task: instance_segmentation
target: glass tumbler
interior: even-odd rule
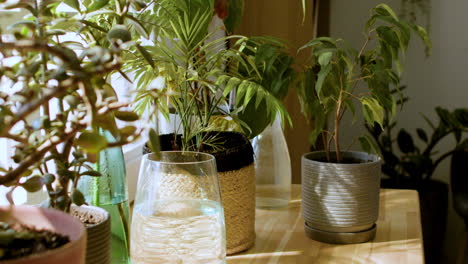
[[[131,256],[132,264],[153,264],[160,263],[169,264],[174,263],[209,264],[225,263],[225,230],[223,209],[221,204],[220,191],[215,159],[212,155],[196,152],[183,152],[176,151],[145,154],[142,159],[133,213],[131,229]]]

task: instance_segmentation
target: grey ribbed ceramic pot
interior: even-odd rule
[[[360,160],[360,163],[350,163],[346,164],[325,162],[325,152],[311,152],[302,156],[302,192],[303,214],[305,221],[305,228],[307,235],[313,239],[329,243],[361,243],[372,239],[375,235],[375,223],[378,217],[381,167],[381,161],[378,156],[360,152],[342,152],[344,159]],[[332,157],[336,154],[332,152]]]
[[[86,264],[111,264],[111,229],[110,214],[105,210],[99,207],[93,206],[86,206],[84,205],[79,207],[75,206],[72,207],[72,214],[84,216],[87,218],[91,217],[98,220],[96,224],[86,224],[87,233],[88,235],[87,237]]]

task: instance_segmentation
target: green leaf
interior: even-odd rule
[[[376,99],[371,97],[364,97],[360,99],[360,100],[363,106],[363,110],[364,114],[366,120],[369,125],[373,126],[375,122],[378,123],[383,129],[384,115],[384,109]]]
[[[116,24],[118,25],[114,25],[111,30],[107,33],[107,38],[110,40],[115,39],[119,39],[123,41],[121,42],[126,42],[131,41],[132,37],[130,32],[126,26],[124,25]]]
[[[96,153],[102,150],[107,147],[107,142],[106,138],[102,135],[96,132],[95,132],[86,131],[81,134],[76,142],[77,145],[81,147],[86,151],[92,153]]]
[[[151,55],[145,48],[138,44],[136,44],[136,47],[143,57],[148,63],[153,69],[155,67],[153,59]]]
[[[80,173],[80,176],[86,176],[99,177],[103,175],[101,173],[97,171],[93,171],[89,170],[90,171],[87,171]]]
[[[331,59],[333,55],[333,53],[331,52],[325,52],[321,54],[320,54],[318,58],[318,61],[321,66],[325,66],[329,64]]]
[[[115,117],[120,120],[129,122],[136,121],[140,118],[139,117],[135,112],[129,111],[115,111]]]
[[[98,10],[102,8],[106,5],[108,4],[109,0],[93,0],[91,4],[91,5],[88,6],[87,11],[88,12],[90,12]]]
[[[135,126],[126,126],[122,128],[119,131],[121,135],[125,137],[130,137],[128,136],[134,135],[137,129]]]
[[[398,21],[399,20],[397,15],[396,14],[388,5],[384,4],[379,4],[374,9],[376,12],[382,15],[386,15],[391,16],[394,20]]]
[[[159,153],[160,149],[160,144],[159,137],[157,133],[154,129],[150,129],[149,132],[149,146],[152,152],[155,153]]]
[[[134,17],[128,14],[124,17],[127,19],[128,23],[132,25],[134,27],[135,31],[139,33],[143,38],[148,39],[149,37],[149,33],[145,26],[141,21]]]
[[[315,87],[315,91],[320,99],[322,87],[325,80],[328,75],[332,69],[332,65],[330,64],[327,65],[321,68],[320,73],[319,71],[317,81]]]
[[[432,54],[432,42],[429,37],[427,31],[422,27],[418,25],[416,25],[415,28],[416,31],[419,36],[423,41],[424,45],[425,43],[426,50],[426,54],[427,56],[431,56]]]
[[[361,147],[365,152],[375,154],[379,153],[379,149],[375,141],[368,135],[365,135],[358,138],[358,139],[360,143]]]
[[[428,137],[426,133],[423,129],[419,128],[416,129],[418,130],[416,130],[419,137],[419,138],[425,142],[428,142]]]
[[[74,9],[78,11],[80,11],[80,5],[78,0],[64,0],[63,2]]]
[[[427,116],[423,115],[422,115],[425,120],[432,129],[435,130],[436,128],[434,124]]]
[[[42,177],[38,176],[34,176],[30,178],[25,182],[20,185],[27,191],[30,192],[36,192],[42,189],[43,183]]]
[[[45,174],[43,177],[43,183],[47,185],[48,185],[52,184],[55,180],[55,176],[52,174]]]
[[[397,137],[398,146],[403,153],[411,153],[415,151],[415,146],[412,138],[410,134],[403,129],[401,129]]]
[[[84,196],[78,189],[74,189],[72,192],[71,197],[71,201],[75,204],[79,206],[86,204]]]
[[[309,42],[298,49],[298,52],[302,50],[307,48],[316,46],[321,45],[325,45],[323,44],[328,43],[331,47],[332,48],[336,49],[336,42],[334,39],[327,37],[318,37],[320,38],[316,38],[310,41]]]

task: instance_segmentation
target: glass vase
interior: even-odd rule
[[[215,160],[213,156],[205,153],[177,152],[162,152],[158,154],[147,154],[143,156],[140,172],[132,219],[131,246],[131,259],[133,264],[180,263],[205,264],[210,263],[214,264],[225,263],[226,250],[224,216],[223,209],[221,205],[220,192]]]
[[[279,208],[288,206],[291,196],[291,163],[288,148],[282,128],[280,119],[278,116],[273,124],[269,126],[260,134],[254,138],[252,143],[254,151],[255,157],[256,187],[256,208],[272,209]]]
[[[121,147],[114,147],[101,151],[98,156],[98,161],[95,165],[95,169],[103,175],[99,177],[82,176],[79,183],[79,188],[83,193],[88,204],[100,207],[108,211],[111,217],[111,264],[126,264],[130,263],[129,248],[129,216],[128,193],[126,182],[126,170],[124,157]],[[105,131],[101,133],[111,142],[115,140],[110,132]]]

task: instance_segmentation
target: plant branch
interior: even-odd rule
[[[48,146],[42,146],[38,148],[38,150],[31,155],[27,157],[13,170],[0,177],[0,185],[6,184],[15,180],[23,174],[26,170],[39,161],[51,150],[55,148],[55,147],[63,142],[73,138],[79,129],[84,128],[80,126],[70,133],[62,135],[59,140],[53,141],[49,140],[48,142],[50,142]]]

